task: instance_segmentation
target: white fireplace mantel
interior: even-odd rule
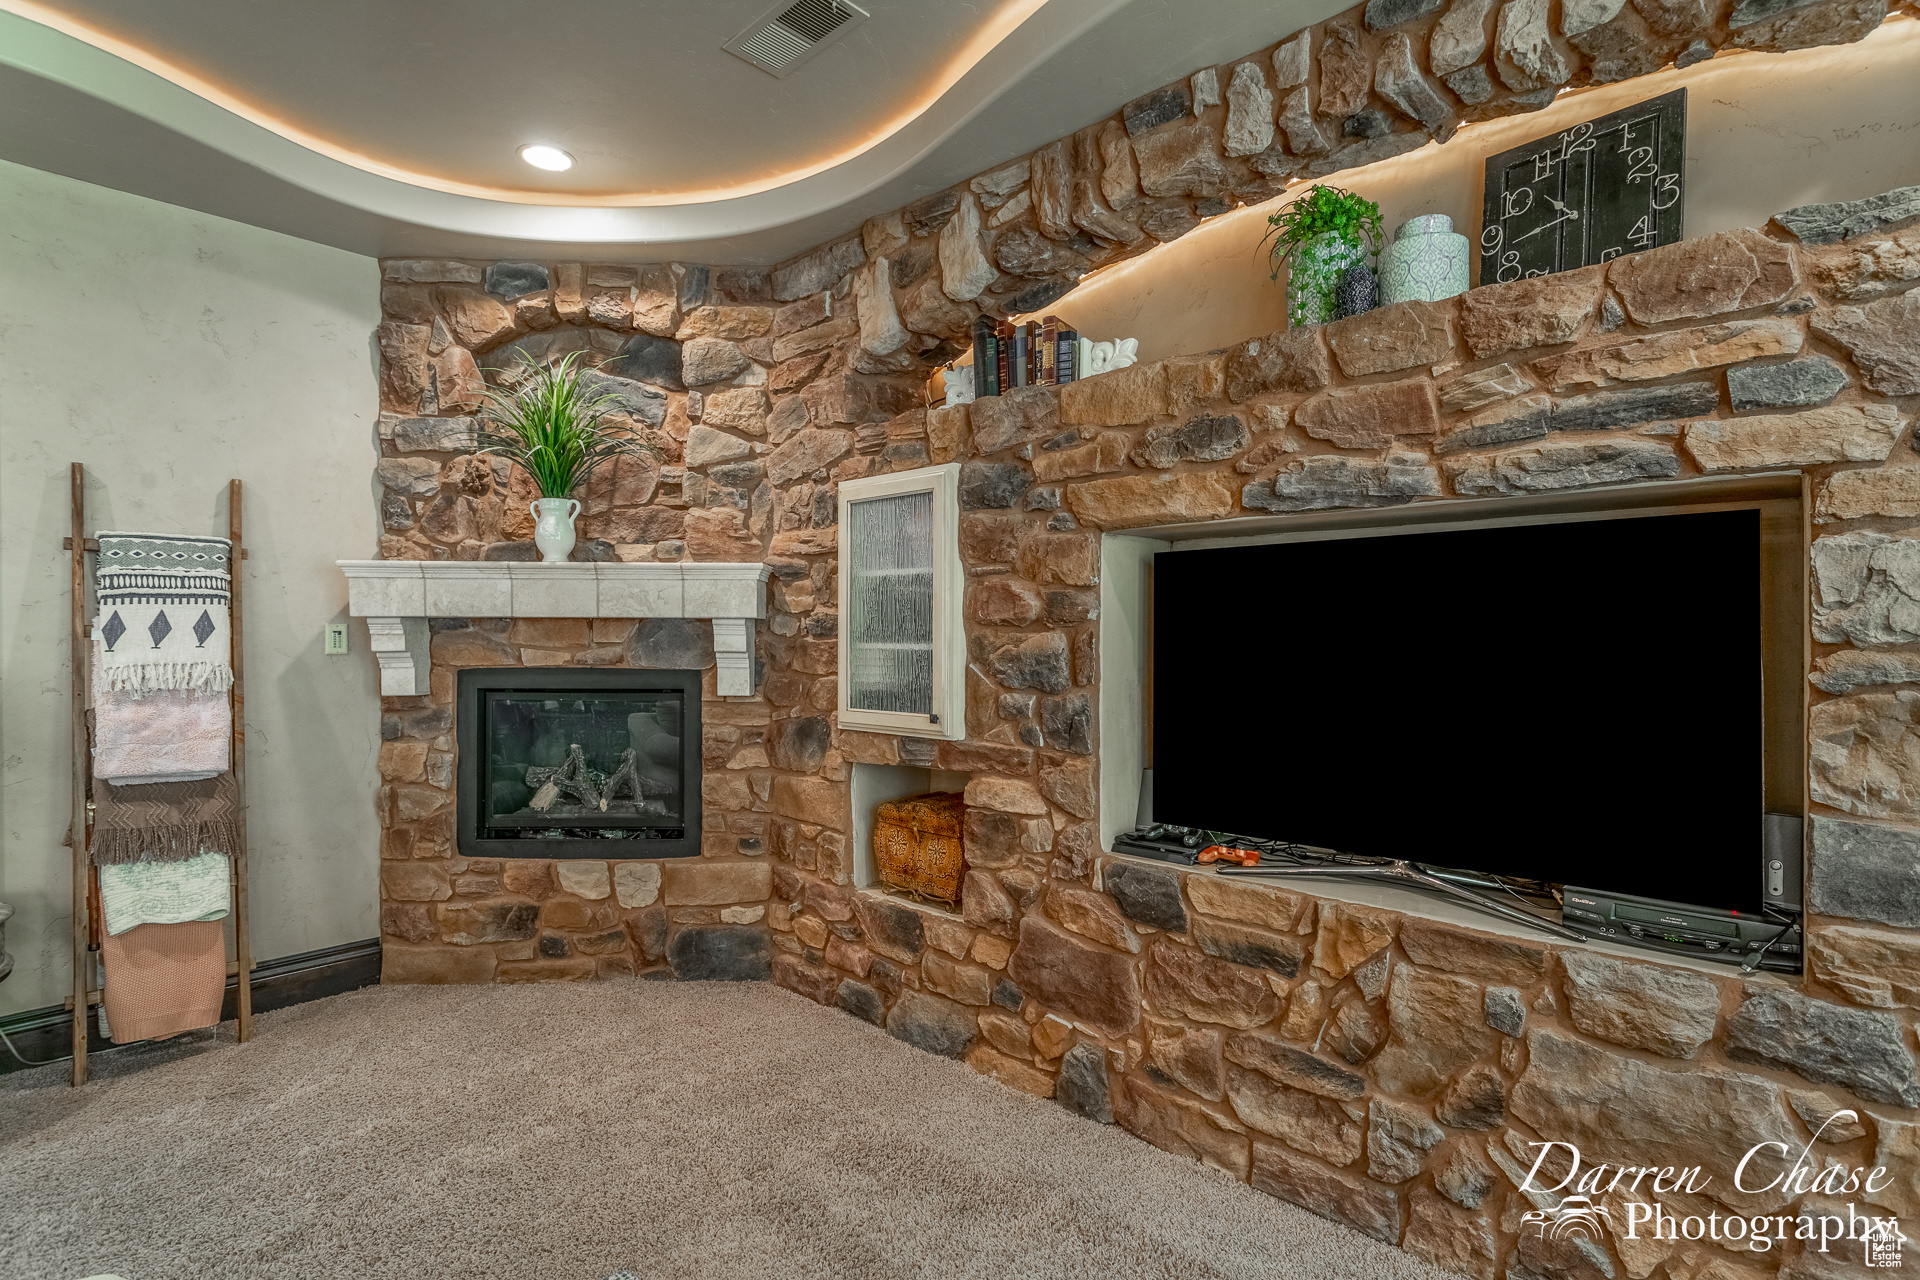
[[[575,618],[696,618],[713,622],[718,694],[743,697],[754,693],[754,621],[765,617],[766,585],[771,571],[764,564],[704,562],[670,563],[337,560],[348,581],[350,615],[367,619],[371,648],[379,664],[382,696],[414,696],[428,693],[429,617]]]

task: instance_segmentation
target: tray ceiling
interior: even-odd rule
[[[263,5],[254,0],[0,0],[0,157],[368,253],[530,253],[590,248],[636,256],[772,261],[1107,114],[1131,97],[1208,63],[1256,49],[1334,10],[1328,0],[1249,6],[1242,0],[864,0],[871,17],[779,80],[720,48],[768,10],[765,0],[577,0],[538,7],[498,0],[337,0],[325,5]],[[565,173],[543,173],[520,160],[517,148],[537,141],[566,149],[578,162]]]

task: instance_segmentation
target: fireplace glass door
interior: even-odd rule
[[[471,837],[482,856],[648,858],[698,852],[698,682],[696,673],[520,669],[461,672],[461,781],[462,837]]]

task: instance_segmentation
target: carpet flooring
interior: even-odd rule
[[[1133,1138],[893,1040],[878,1029],[769,985],[633,982],[365,990],[262,1015],[249,1045],[233,1043],[231,1023],[189,1041],[106,1054],[85,1090],[68,1089],[63,1066],[0,1077],[0,1276],[68,1280],[108,1272],[134,1280],[435,1280],[460,1277],[598,1280],[625,1269],[647,1280],[692,1277],[798,1280],[993,1277],[1441,1280],[1440,1270]]]

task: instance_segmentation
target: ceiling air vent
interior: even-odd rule
[[[722,47],[779,79],[823,48],[830,40],[838,38],[870,16],[864,11],[842,0],[802,0],[777,8]]]

